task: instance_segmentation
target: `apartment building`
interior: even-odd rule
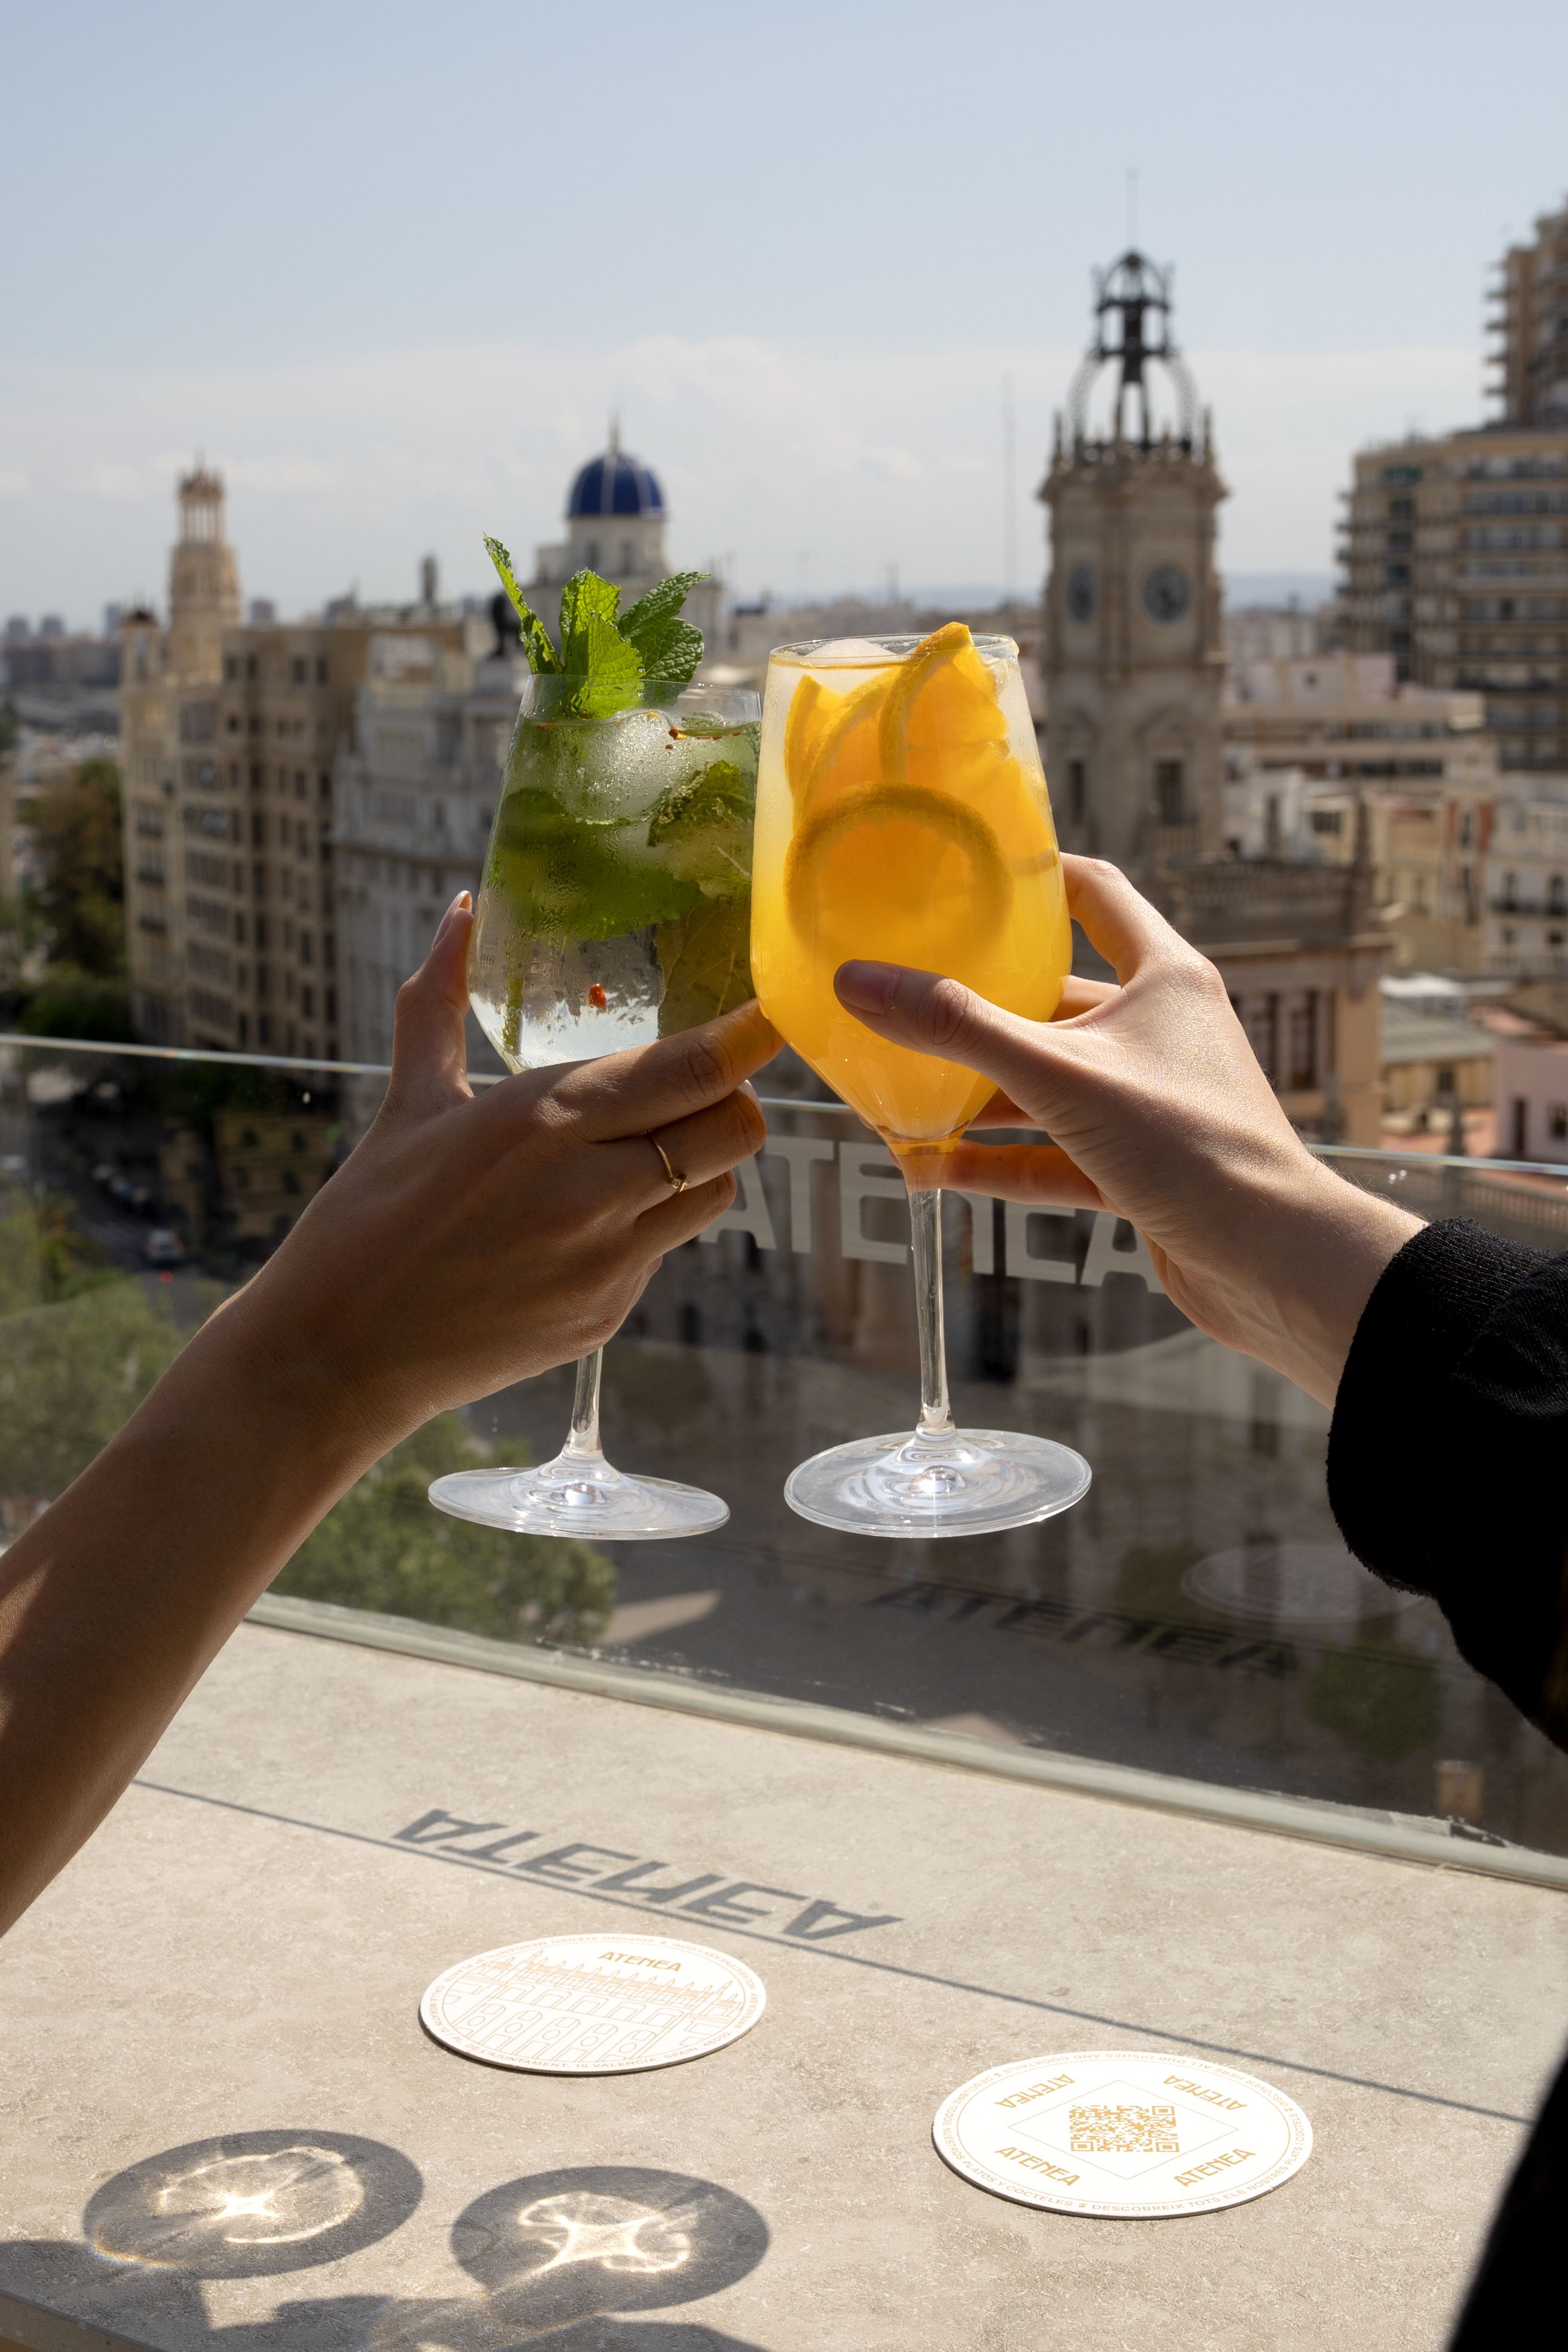
[[[1493,822],[1486,874],[1486,937],[1482,970],[1489,974],[1528,978],[1568,976],[1568,778],[1531,780],[1531,788],[1517,787],[1500,799]]]
[[[417,633],[373,636],[349,733],[339,752],[335,773],[333,849],[340,981],[338,1036],[342,1058],[375,1063],[390,1059],[396,989],[423,958],[438,917],[459,888],[477,890],[517,709],[528,673],[510,628],[489,651],[456,651]],[[470,1066],[500,1068],[471,1024]]]
[[[1237,855],[1352,862],[1360,848],[1371,867],[1373,920],[1392,939],[1396,967],[1475,974],[1488,968],[1488,857],[1500,780],[1496,740],[1485,730],[1480,695],[1400,683],[1391,656],[1331,653],[1305,660],[1259,660],[1232,666],[1222,710],[1226,765],[1226,835]]]
[[[210,1048],[337,1058],[340,1048],[331,778],[338,748],[352,733],[354,702],[374,641],[405,635],[454,650],[465,642],[465,616],[436,604],[433,567],[426,565],[422,600],[407,607],[362,607],[346,599],[318,619],[240,625],[237,569],[223,531],[223,488],[216,477],[200,469],[180,483],[181,538],[173,554],[168,627],[142,610],[125,618],[122,681],[128,936],[133,1015],[143,1037]]]
[[[1507,251],[1489,297],[1495,307],[1491,326],[1497,347],[1492,356],[1493,390],[1506,424],[1540,429],[1568,426],[1568,204],[1557,212],[1537,217],[1533,241]]]

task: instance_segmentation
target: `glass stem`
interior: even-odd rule
[[[940,1190],[910,1189],[909,1193],[918,1321],[921,1399],[918,1439],[947,1438],[953,1433],[946,1374]]]
[[[578,1360],[570,1432],[563,1452],[571,1455],[602,1458],[599,1422],[603,1348]]]

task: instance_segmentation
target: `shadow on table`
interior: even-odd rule
[[[215,2327],[207,2317],[203,2280],[264,2276],[340,2261],[385,2238],[415,2211],[424,2187],[418,2170],[395,2149],[353,2136],[313,2130],[236,2135],[164,2151],[115,2176],[93,2194],[82,2220],[85,2243],[26,2240],[0,2244],[0,2293],[174,2352],[499,2352],[542,2340],[571,2352],[765,2352],[698,2323],[649,2321],[632,2315],[705,2299],[748,2274],[768,2249],[768,2227],[756,2209],[721,2186],[689,2176],[638,2167],[575,2167],[519,2179],[485,2193],[454,2223],[450,2250],[473,2284],[452,2294],[416,2298],[349,2294],[281,2303],[268,2319]]]

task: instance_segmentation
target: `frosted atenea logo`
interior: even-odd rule
[[[1200,2212],[1257,2198],[1289,2179],[1306,2160],[1311,2147],[1310,2126],[1294,2101],[1253,2077],[1210,2062],[1147,2052],[1078,2052],[1001,2066],[965,2084],[945,2101],[932,2126],[936,2148],[953,2168],[985,2189],[1046,2210],[1134,2219]]]

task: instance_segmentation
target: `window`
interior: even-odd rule
[[[1456,1092],[1455,1069],[1450,1066],[1438,1066],[1436,1074],[1436,1091],[1439,1097],[1453,1097]]]
[[[1568,899],[1565,896],[1564,877],[1559,874],[1552,877],[1549,884],[1547,910],[1551,915],[1559,916],[1568,912]]]
[[[1342,830],[1342,811],[1336,809],[1320,809],[1310,811],[1310,830],[1317,835],[1338,835]]]
[[[1082,824],[1086,814],[1087,795],[1087,763],[1079,758],[1068,761],[1068,792],[1069,821],[1076,825]]]
[[[1179,760],[1163,760],[1155,762],[1154,776],[1155,798],[1159,822],[1163,826],[1179,826],[1185,823],[1184,780],[1184,763]]]
[[[1289,1028],[1289,1086],[1293,1090],[1311,1089],[1318,1085],[1317,1032],[1318,1028],[1318,992],[1309,990],[1291,1005]]]
[[[1257,1059],[1271,1086],[1278,1084],[1279,994],[1268,992],[1244,1001],[1243,1025]]]
[[[1568,1139],[1568,1104],[1552,1104],[1548,1106],[1547,1118],[1549,1135],[1554,1139],[1560,1140]]]

